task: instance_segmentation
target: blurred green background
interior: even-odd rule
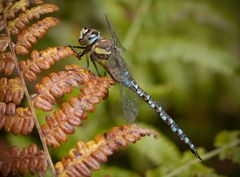
[[[102,36],[110,37],[103,14],[108,15],[114,29],[123,45],[128,50],[123,54],[136,81],[156,100],[163,106],[190,138],[195,145],[200,148],[201,155],[215,149],[214,145],[219,146],[239,139],[240,116],[240,67],[240,29],[240,1],[234,0],[222,1],[204,0],[200,1],[186,0],[114,0],[110,1],[104,0],[71,0],[51,1],[47,3],[56,3],[61,10],[53,15],[62,20],[58,26],[50,30],[46,37],[33,47],[40,49],[58,45],[78,44],[79,31],[85,26],[97,29],[101,31]],[[159,130],[160,135],[157,141],[152,138],[145,138],[137,144],[131,145],[126,149],[114,154],[99,172],[94,172],[94,176],[103,176],[108,174],[113,177],[132,176],[137,177],[141,176],[154,177],[165,176],[195,158],[191,153],[188,148],[184,146],[165,124],[161,121],[159,117],[146,103],[140,101],[140,113],[136,120],[137,124]],[[75,146],[77,140],[87,141],[94,138],[98,134],[107,131],[112,127],[128,123],[122,117],[119,89],[119,85],[111,87],[108,99],[98,105],[94,113],[90,113],[88,119],[75,135],[69,136],[69,141],[57,150],[51,148],[51,153],[55,161],[66,155],[69,149]],[[202,164],[191,166],[180,172],[176,176],[193,176],[197,177],[214,176],[228,176],[237,177],[240,173],[239,165],[240,159],[240,147],[234,147],[227,151],[222,152],[220,157],[216,156],[207,160]],[[74,63],[85,67],[85,60],[79,61],[73,57],[60,61],[42,75],[63,69],[65,65]],[[5,135],[15,144],[23,144],[36,141],[34,137],[23,137],[11,135]],[[42,122],[45,113],[39,111],[39,116]],[[79,87],[73,91],[74,96],[79,94]],[[92,71],[95,72],[94,68],[91,66]],[[69,95],[63,98],[68,99]]]

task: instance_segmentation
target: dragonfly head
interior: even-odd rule
[[[98,30],[94,29],[90,29],[86,27],[85,27],[81,29],[78,41],[79,41],[80,46],[86,47],[95,43],[100,37],[100,32]]]

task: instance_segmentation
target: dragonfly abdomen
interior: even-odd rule
[[[148,103],[150,107],[154,109],[159,114],[161,118],[171,129],[179,138],[182,141],[187,145],[195,156],[201,160],[201,159],[198,153],[197,152],[196,148],[194,145],[181,129],[179,127],[176,123],[165,111],[162,107],[158,105],[156,101],[152,99],[150,95],[148,94],[142,89],[140,87],[134,80],[132,80],[129,85],[128,87],[137,93],[138,96],[142,97],[144,101]]]

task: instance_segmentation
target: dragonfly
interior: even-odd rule
[[[105,38],[100,35],[100,31],[96,29],[90,28],[85,27],[81,29],[80,34],[78,40],[80,46],[73,46],[69,45],[75,52],[77,57],[81,60],[81,57],[85,55],[87,60],[86,67],[89,67],[89,57],[95,68],[99,76],[101,76],[97,64],[104,68],[105,72],[107,72],[114,80],[122,85],[121,90],[121,99],[124,117],[128,119],[130,123],[133,123],[138,113],[137,98],[138,97],[142,98],[148,105],[158,113],[160,117],[171,129],[179,138],[182,142],[188,146],[193,154],[199,159],[202,160],[197,151],[195,146],[186,135],[183,131],[176,123],[156,101],[144,90],[143,90],[135,80],[130,72],[126,63],[122,56],[122,52],[124,49],[118,39],[117,35],[113,30],[109,21],[107,17],[106,18],[107,26],[111,34],[112,39]],[[76,52],[75,48],[84,49],[80,52]]]

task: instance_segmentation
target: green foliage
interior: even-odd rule
[[[113,173],[114,175],[114,177],[139,177],[141,176],[133,172],[123,169],[120,169],[122,168],[111,166],[113,167],[102,167],[102,170],[94,172],[92,176],[93,177],[101,177],[109,175],[112,176]]]
[[[183,177],[191,177],[195,176],[200,177],[208,176],[215,177],[226,177],[222,175],[218,175],[214,170],[214,169],[206,167],[206,166],[199,164],[191,166],[191,170],[187,169],[184,171],[180,173],[174,175],[174,176]],[[152,170],[150,170],[146,173],[146,177],[170,177],[173,175],[168,175],[168,171],[167,171],[162,167]]]
[[[187,167],[189,167],[182,171],[181,172],[179,176],[182,177],[187,177],[196,176],[201,177],[205,176],[218,177],[226,177],[223,175],[219,175],[216,171],[215,169],[211,168],[206,165],[205,166],[203,161],[203,163],[196,163],[190,166],[187,166],[188,163],[191,158],[192,160],[191,153],[187,152],[185,152],[183,156],[183,161],[182,159],[184,165],[180,166],[180,169],[182,166],[182,168],[186,165]],[[172,175],[170,174],[166,175],[170,177]]]
[[[134,168],[137,169],[141,169],[141,167],[140,166],[144,164],[143,162],[149,163],[149,162],[153,164],[154,165],[163,165],[170,170],[174,166],[178,164],[179,164],[180,158],[180,154],[178,150],[174,144],[165,137],[164,136],[161,132],[159,132],[159,136],[157,140],[153,140],[150,138],[145,138],[141,141],[134,145],[131,145],[129,148],[131,159],[132,164],[134,164]],[[141,125],[152,129],[154,128],[148,125],[144,124]]]
[[[232,142],[236,142],[240,143],[240,131],[223,131],[219,133],[216,138],[214,146],[215,145],[216,147],[220,147],[224,145]],[[230,148],[229,148],[222,151],[221,152],[219,155],[220,160],[224,160],[227,159],[232,160],[232,162],[240,164],[240,147],[238,146]]]

